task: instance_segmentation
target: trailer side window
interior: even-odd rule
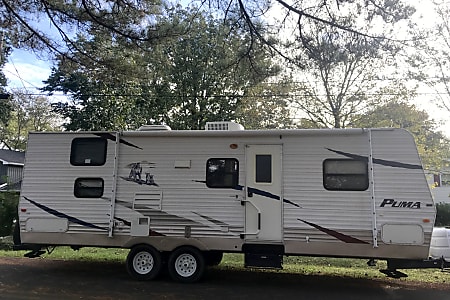
[[[80,198],[98,198],[102,196],[103,195],[104,187],[104,182],[102,178],[78,178],[75,180],[74,189],[74,193],[75,197]]]
[[[107,139],[97,138],[76,138],[72,140],[71,148],[70,163],[75,166],[97,166],[104,165],[106,161],[107,143]]]
[[[206,185],[211,188],[235,188],[238,184],[239,163],[237,159],[229,158],[224,159],[220,158],[212,158],[207,160],[206,177]]]
[[[325,189],[330,190],[355,191],[362,191],[367,189],[369,185],[368,170],[367,162],[359,160],[347,159],[326,159],[323,163],[323,184]]]

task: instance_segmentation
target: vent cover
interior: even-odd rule
[[[244,127],[238,123],[226,121],[222,121],[218,122],[207,122],[205,128],[205,130],[209,131],[213,130],[228,131],[233,131],[244,130]]]
[[[143,125],[137,130],[140,131],[168,131],[172,129],[167,125]]]

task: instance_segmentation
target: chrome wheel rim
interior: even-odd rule
[[[137,273],[142,275],[147,274],[153,269],[154,265],[154,261],[153,257],[150,253],[143,251],[138,253],[137,253],[133,259],[133,267],[134,269]]]
[[[196,272],[197,268],[197,262],[194,256],[190,254],[186,253],[181,255],[176,259],[175,264],[175,269],[178,274],[183,277],[187,277],[191,276]]]

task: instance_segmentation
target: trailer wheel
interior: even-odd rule
[[[176,250],[171,253],[168,263],[168,270],[170,275],[173,280],[184,283],[192,283],[200,280],[204,273],[205,269],[205,260],[202,253],[195,248],[187,246],[176,249]]]
[[[157,277],[161,270],[162,265],[162,261],[161,254],[157,250],[150,246],[146,245],[139,245],[132,248],[129,253],[127,257],[126,262],[127,270],[131,277],[138,280],[151,280]]]

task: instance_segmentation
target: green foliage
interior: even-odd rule
[[[292,121],[292,112],[289,106],[292,100],[289,94],[293,86],[292,79],[288,78],[283,78],[280,83],[267,83],[265,82],[249,89],[241,100],[240,104],[237,108],[235,116],[238,123],[242,125],[247,129],[269,129],[292,128],[295,126]]]
[[[450,226],[450,204],[448,203],[437,203],[436,206],[437,211],[435,223],[435,226],[440,227]]]
[[[19,199],[19,195],[14,192],[0,192],[0,237],[5,236],[12,234],[13,224],[14,220],[18,220],[18,215],[17,208]]]
[[[64,125],[66,129],[104,130],[133,129],[145,124],[164,123],[175,129],[201,129],[207,121],[235,119],[236,111],[241,103],[242,96],[258,84],[264,84],[265,80],[279,72],[278,66],[273,63],[269,55],[257,41],[253,41],[251,47],[248,47],[250,37],[244,29],[238,30],[234,28],[239,22],[238,18],[225,22],[195,10],[175,8],[158,17],[156,21],[161,31],[171,31],[173,36],[154,41],[148,42],[144,48],[137,48],[129,45],[129,41],[93,27],[83,36],[79,36],[76,47],[81,50],[76,55],[81,64],[76,64],[61,57],[46,84],[46,91],[62,91],[72,97],[73,103],[59,105],[55,110],[69,121]],[[95,60],[87,59],[86,52],[90,58],[95,56]]]
[[[10,48],[5,46],[7,42],[5,41],[4,37],[4,33],[2,30],[0,33],[0,43],[3,47],[0,47],[0,94],[6,94],[7,79],[3,72],[3,67],[10,52]],[[12,107],[10,99],[0,99],[0,128],[3,128],[7,126],[10,114],[12,110]]]
[[[57,119],[55,114],[53,113],[48,99],[44,97],[36,97],[27,95],[27,93],[20,90],[14,90],[12,101],[10,101],[12,109],[8,118],[8,123],[4,130],[0,131],[0,142],[7,146],[9,148],[15,150],[25,150],[28,133],[30,131],[52,131],[58,129],[56,123]]]
[[[0,126],[1,128],[5,128],[7,126],[10,116],[12,109],[12,105],[10,100],[8,99],[3,99],[1,100],[0,101]],[[0,91],[1,93],[1,89],[0,87]],[[1,132],[0,134],[1,136]]]

